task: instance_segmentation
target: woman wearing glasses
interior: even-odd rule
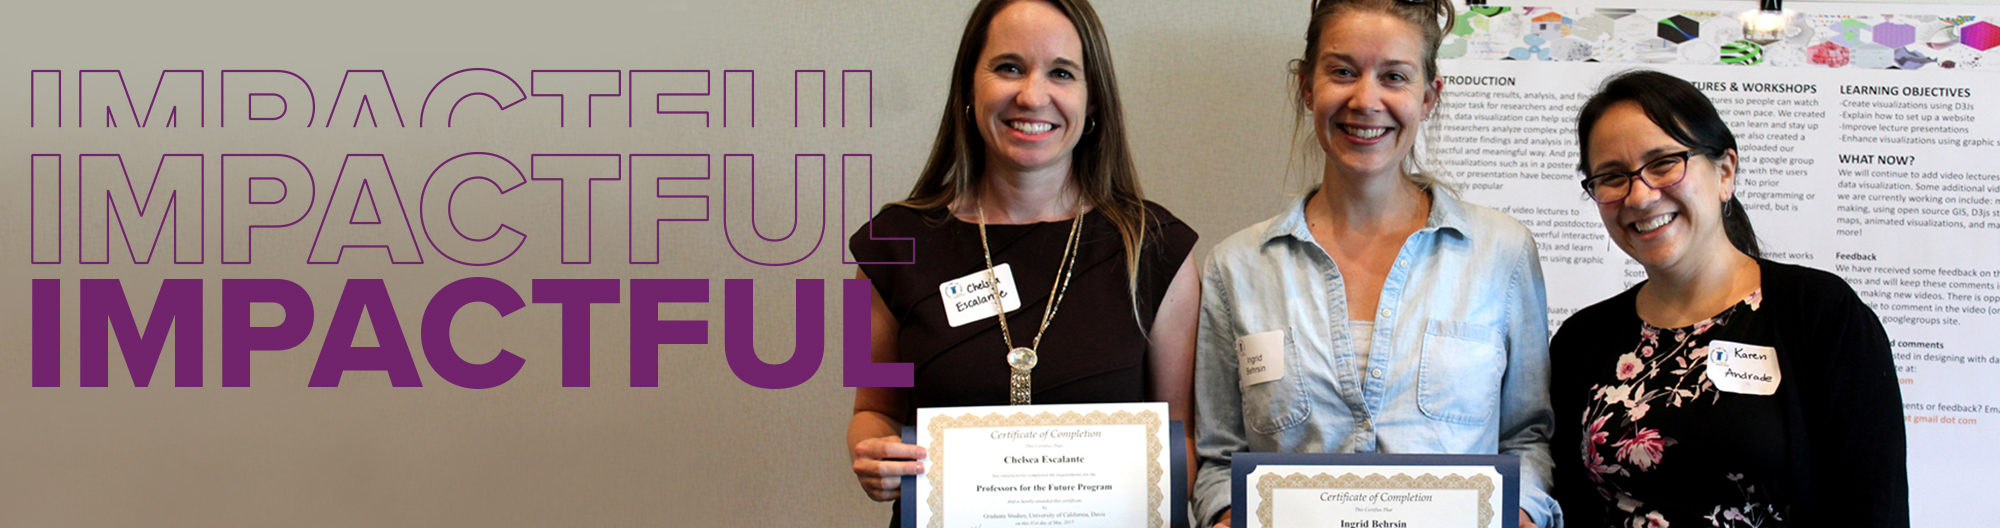
[[[1596,203],[1611,240],[1647,271],[1647,281],[1569,317],[1551,342],[1553,403],[1556,415],[1557,486],[1567,521],[1571,526],[1909,526],[1901,398],[1885,332],[1876,316],[1839,277],[1818,270],[1763,260],[1744,208],[1733,195],[1739,163],[1735,139],[1709,100],[1690,84],[1667,74],[1639,70],[1614,77],[1581,109],[1577,127],[1584,189]]]
[[[1230,463],[1237,451],[1298,452],[1509,454],[1521,456],[1522,512],[1500,512],[1506,522],[1551,527],[1558,514],[1544,484],[1548,476],[1547,319],[1542,275],[1530,231],[1503,213],[1465,202],[1415,164],[1416,139],[1443,89],[1435,54],[1454,14],[1448,0],[1326,0],[1315,4],[1302,57],[1294,61],[1296,108],[1323,158],[1318,186],[1290,202],[1278,216],[1240,231],[1213,249],[1204,268],[1196,370],[1199,470],[1193,495],[1200,526],[1226,526],[1230,517]]]

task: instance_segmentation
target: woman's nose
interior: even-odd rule
[[[1663,192],[1654,188],[1643,180],[1643,176],[1628,176],[1630,180],[1627,185],[1628,192],[1623,202],[1627,207],[1641,207],[1656,201]]]
[[[1037,108],[1048,105],[1050,100],[1046,77],[1035,75],[1024,80],[1021,89],[1017,94],[1015,100],[1017,105],[1028,108]]]
[[[1348,101],[1348,108],[1357,111],[1368,112],[1383,109],[1382,98],[1384,94],[1382,87],[1371,81],[1365,79],[1360,82],[1354,83],[1355,91]]]

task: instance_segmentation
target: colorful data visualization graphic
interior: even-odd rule
[[[2000,26],[1980,16],[1785,14],[1777,31],[1746,35],[1743,12],[1686,12],[1659,10],[1522,7],[1472,7],[1461,15],[1439,54],[1441,58],[1658,64],[1768,66],[1882,69],[1980,69],[1984,58],[2000,45]]]

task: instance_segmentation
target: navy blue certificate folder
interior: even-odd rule
[[[1385,454],[1282,453],[1238,452],[1231,458],[1231,528],[1247,526],[1245,506],[1247,502],[1247,483],[1249,475],[1263,465],[1300,466],[1491,466],[1502,475],[1502,507],[1499,518],[1499,526],[1515,526],[1518,519],[1519,499],[1519,458],[1513,455]]]

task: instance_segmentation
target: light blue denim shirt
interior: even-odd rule
[[[1303,207],[1311,193],[1290,202],[1280,215],[1235,233],[1213,249],[1204,265],[1195,388],[1200,466],[1193,495],[1196,518],[1211,524],[1230,504],[1230,461],[1236,451],[1283,452],[1515,454],[1521,457],[1522,508],[1543,528],[1558,525],[1561,512],[1546,490],[1553,463],[1547,441],[1553,426],[1547,391],[1548,364],[1546,295],[1537,251],[1529,230],[1508,215],[1432,190],[1432,209],[1425,226],[1406,240],[1382,288],[1367,365],[1358,365],[1354,345],[1368,342],[1349,335],[1349,316],[1342,274],[1308,231]],[[1285,369],[1280,379],[1244,387],[1239,379],[1237,341],[1246,335],[1282,331]]]

